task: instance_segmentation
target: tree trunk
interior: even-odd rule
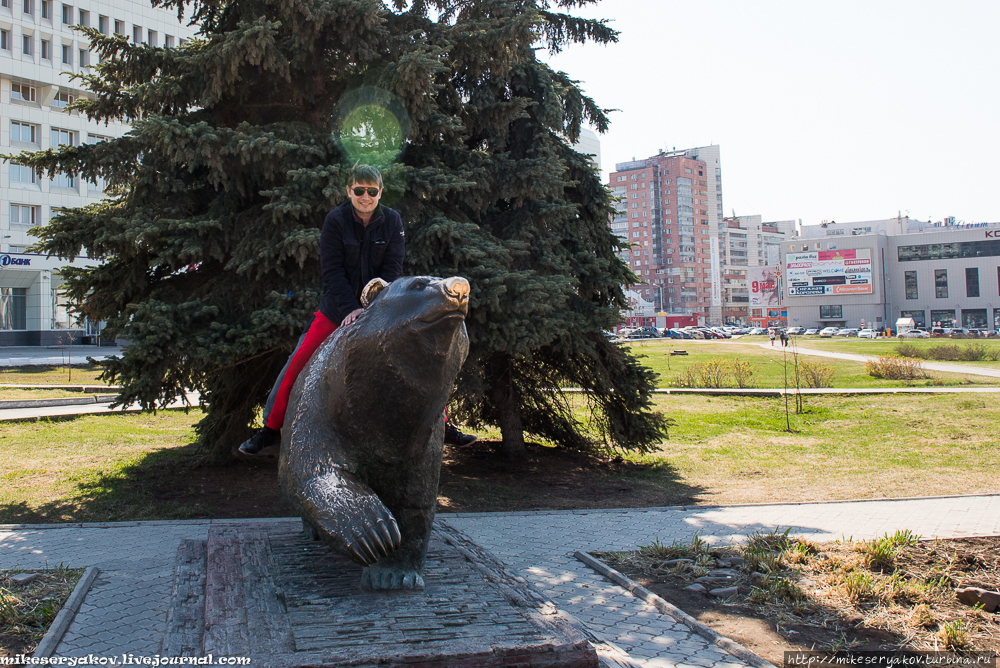
[[[528,456],[524,441],[522,420],[511,370],[512,362],[509,356],[502,354],[495,354],[491,360],[489,366],[490,394],[496,412],[498,425],[502,434],[501,452],[510,460],[515,461],[527,460]]]

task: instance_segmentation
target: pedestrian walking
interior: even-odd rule
[[[788,336],[785,330],[781,330],[780,333],[780,339],[783,347],[787,347],[788,343]]]
[[[769,329],[769,337],[772,348],[773,347],[775,339],[775,333],[773,329]]]

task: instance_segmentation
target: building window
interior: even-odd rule
[[[38,126],[32,124],[15,121],[11,121],[11,142],[38,143],[38,133],[37,135]]]
[[[142,30],[143,30],[141,26],[133,26],[133,43],[138,44],[142,43]]]
[[[24,14],[33,14],[33,4],[32,0],[22,0],[22,9]]]
[[[125,25],[124,21],[114,20],[114,27],[115,25],[114,31],[116,35],[125,35]]]
[[[51,20],[52,16],[52,0],[42,0],[41,5],[41,18]]]
[[[72,65],[72,46],[63,44],[62,47],[62,63],[68,65]]]
[[[26,312],[27,288],[0,288],[0,330],[26,330]]]
[[[158,35],[157,31],[151,30],[147,30],[147,42],[150,46],[157,47],[158,45]]]
[[[936,298],[948,298],[948,288],[947,269],[935,270],[935,280]]]
[[[962,309],[962,327],[970,329],[988,329],[987,310],[985,309]]]
[[[29,56],[33,55],[33,35],[26,35],[28,34],[22,36],[22,53]]]
[[[21,84],[11,84],[11,100],[16,101],[35,102],[36,98],[36,88]]]
[[[832,319],[843,319],[843,310],[842,305],[821,305],[819,308],[821,320]]]
[[[72,24],[73,11],[73,7],[68,5],[62,4],[62,23],[66,25]]]
[[[11,163],[10,170],[10,180],[11,184],[35,184],[37,181],[37,176],[34,170],[27,166]]]
[[[51,108],[65,108],[75,100],[74,96],[68,93],[63,92],[59,92],[52,101]]]
[[[89,51],[84,49],[79,49],[79,65],[82,67],[89,67],[90,61],[89,55]]]
[[[979,275],[978,268],[972,267],[965,268],[967,298],[980,297]],[[983,318],[985,322],[985,316]]]
[[[902,318],[909,318],[913,319],[915,326],[922,328],[926,326],[925,315],[925,311],[921,310],[916,311],[901,311],[900,316]]]
[[[918,299],[917,272],[913,271],[904,271],[905,295],[905,299]]]
[[[79,12],[79,24],[86,27],[90,27],[90,12],[85,10],[80,9]]]
[[[51,131],[51,145],[54,147],[64,145],[71,146],[76,145],[75,136],[75,132],[68,130],[53,127]]]
[[[175,45],[175,40],[174,36],[170,35],[165,35],[165,42],[164,44],[165,48],[173,48]]]
[[[11,224],[16,224],[28,226],[36,226],[39,222],[39,213],[40,207],[27,205],[10,204],[10,220]]]
[[[45,60],[51,60],[52,56],[51,42],[48,40],[41,40],[40,45],[41,46],[40,51],[41,58]]]
[[[953,327],[955,322],[955,310],[931,310],[931,315],[932,327]]]
[[[109,34],[109,17],[101,15],[99,15],[98,24],[98,29],[102,34],[107,35]]]

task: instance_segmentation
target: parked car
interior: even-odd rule
[[[633,339],[637,339],[658,338],[660,333],[653,327],[642,327],[632,332],[628,338]]]
[[[691,334],[679,328],[670,328],[671,338],[686,339],[691,339],[693,338]]]
[[[723,327],[711,327],[710,330],[722,336],[722,338],[732,338],[732,334]]]
[[[837,327],[826,327],[819,331],[819,336],[826,338],[832,337],[836,335],[841,329]]]
[[[803,327],[798,326],[794,326],[790,328],[785,332],[789,335],[801,335],[805,331]]]
[[[752,328],[749,332],[750,335],[762,335],[768,332],[765,328],[763,328],[755,327],[757,328]]]
[[[897,338],[929,338],[930,334],[926,331],[921,329],[911,329],[898,334],[897,333]]]
[[[857,334],[858,338],[874,339],[878,338],[879,335],[877,331],[873,329],[862,329]]]
[[[804,335],[809,336],[816,335],[820,332],[818,328],[810,328],[805,330]]]

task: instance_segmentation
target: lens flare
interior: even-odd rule
[[[366,86],[350,91],[341,99],[331,121],[331,129],[338,139],[342,149],[350,161],[387,167],[397,159],[407,138],[409,127],[408,116],[399,98],[384,89],[372,86]]]

